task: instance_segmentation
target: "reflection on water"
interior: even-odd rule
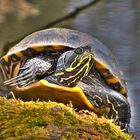
[[[139,108],[140,104],[139,99],[140,101],[140,86],[139,88],[140,80],[140,67],[139,63],[140,59],[140,45],[139,47],[140,41],[139,37],[140,35],[140,2],[137,0],[126,0],[128,1],[120,0],[113,0],[115,1],[106,0],[99,2],[95,5],[85,10],[75,18],[66,22],[64,22],[56,26],[69,27],[80,31],[85,32],[92,35],[97,38],[101,41],[107,46],[108,46],[113,53],[118,59],[120,66],[124,72],[126,76],[128,82],[129,98],[131,106],[132,111],[131,128],[132,131],[136,132],[138,138],[140,138],[140,110]],[[53,0],[43,0],[35,3],[40,11],[40,15],[36,17],[27,18],[22,21],[16,21],[16,17],[11,15],[7,17],[9,18],[4,23],[0,24],[0,46],[2,46],[9,41],[14,40],[23,36],[45,25],[49,22],[56,18],[64,15],[68,12],[73,10],[76,7],[91,0],[68,0],[70,1],[58,0],[57,2]]]
[[[15,13],[18,17],[19,19],[23,19],[29,16],[35,16],[39,14],[39,10],[37,8],[36,9],[34,5],[29,2],[25,0],[3,0],[5,1],[0,1],[0,23],[5,22],[3,21],[7,19],[5,19],[7,14],[13,13],[13,14]]]

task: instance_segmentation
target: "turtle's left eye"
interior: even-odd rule
[[[77,54],[82,54],[84,52],[84,48],[80,47],[81,48],[77,48],[73,51]]]

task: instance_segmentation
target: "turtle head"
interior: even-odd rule
[[[82,69],[80,68],[89,69],[89,64],[92,64],[94,62],[93,59],[93,55],[89,49],[85,47],[78,47],[80,48],[76,48],[73,50],[68,51],[64,53],[62,57],[63,61],[63,64],[66,69],[66,71],[76,70],[80,69],[78,70]]]
[[[53,79],[55,79],[59,85],[67,86],[71,87],[76,85],[78,81],[82,80],[89,72],[91,68],[93,65],[94,61],[94,57],[91,51],[88,47],[80,47],[78,48],[77,48],[67,51],[62,54],[58,60],[57,64],[57,68],[54,75],[50,76],[51,77],[53,76],[52,80]]]

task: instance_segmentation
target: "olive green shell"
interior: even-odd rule
[[[46,50],[57,51],[61,51],[65,49],[66,47],[75,48],[82,46],[86,46],[90,47],[94,55],[95,59],[95,67],[108,85],[115,90],[123,94],[127,94],[125,82],[121,79],[124,77],[122,72],[120,70],[114,57],[108,48],[105,47],[101,42],[94,38],[84,33],[78,32],[78,31],[61,28],[52,28],[50,29],[43,30],[33,33],[26,37],[15,46],[9,50],[7,54],[1,58],[0,63],[0,71],[4,80],[7,80],[14,77],[18,74],[20,66],[25,60],[34,55],[45,51]]]

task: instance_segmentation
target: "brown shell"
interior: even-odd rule
[[[4,80],[7,80],[16,76],[18,73],[20,67],[25,60],[34,55],[42,52],[46,50],[56,51],[60,51],[67,47],[74,48],[76,48],[82,46],[89,46],[92,50],[93,53],[95,57],[95,66],[98,71],[104,79],[108,85],[114,89],[115,90],[123,94],[126,94],[127,92],[125,83],[123,79],[123,74],[118,67],[117,63],[114,57],[107,47],[105,47],[101,42],[94,38],[84,33],[78,32],[78,31],[61,28],[50,28],[52,29],[48,29],[36,32],[26,37],[15,46],[9,50],[7,54],[0,59],[0,71]]]

